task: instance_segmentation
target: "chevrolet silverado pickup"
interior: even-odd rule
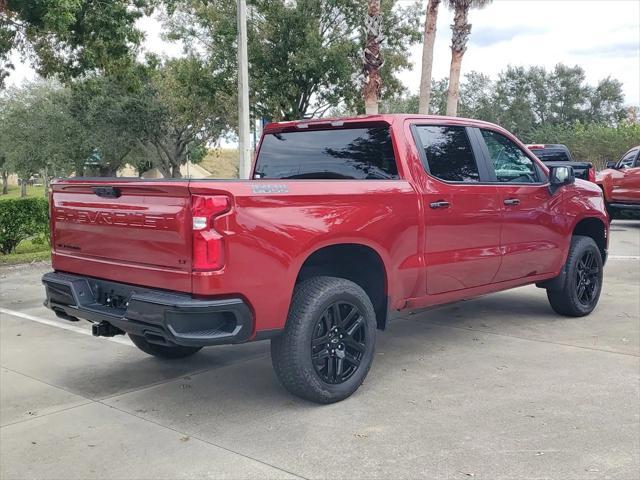
[[[496,125],[468,119],[409,115],[377,115],[338,119],[321,119],[268,124],[260,141],[251,180],[72,178],[54,181],[50,198],[53,271],[44,275],[46,305],[64,320],[90,320],[95,336],[126,334],[144,353],[167,359],[186,357],[206,346],[271,339],[272,363],[279,380],[291,393],[321,404],[348,398],[364,381],[374,357],[376,331],[384,329],[392,313],[442,304],[529,284],[545,289],[552,309],[563,316],[584,316],[595,308],[601,291],[610,225],[599,186],[575,178],[569,166],[548,168],[512,135]]]
[[[606,204],[610,214],[613,215],[619,212],[629,212],[640,213],[640,145],[632,148],[627,152],[617,161],[609,162],[605,170],[598,172],[597,179],[597,183],[602,189]]]
[[[594,182],[596,181],[596,174],[594,166],[591,162],[582,162],[574,160],[573,156],[566,145],[558,144],[530,144],[526,146],[544,163],[549,167],[565,165],[570,165],[574,171],[575,177]]]

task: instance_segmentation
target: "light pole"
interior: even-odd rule
[[[237,0],[238,48],[238,110],[239,142],[239,178],[248,179],[250,173],[252,160],[250,134],[249,96],[248,81],[247,37],[246,8],[246,0]]]

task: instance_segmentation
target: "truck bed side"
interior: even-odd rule
[[[352,181],[308,180],[282,181],[245,181],[203,180],[152,182],[103,179],[94,181],[80,180],[57,181],[53,189],[53,266],[55,270],[143,286],[188,293],[198,298],[243,296],[254,313],[256,330],[281,329],[286,318],[293,286],[301,266],[312,253],[328,245],[343,244],[358,244],[371,249],[381,258],[386,268],[387,294],[396,307],[413,294],[419,275],[419,247],[417,219],[420,215],[417,196],[408,182],[403,180]],[[226,195],[230,200],[230,211],[215,218],[214,229],[224,239],[224,267],[214,271],[198,271],[191,268],[191,220],[190,203],[193,196],[213,196]],[[96,188],[114,189],[121,195],[117,198],[101,197],[94,192]]]

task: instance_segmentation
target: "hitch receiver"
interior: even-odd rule
[[[123,335],[125,332],[118,328],[105,321],[100,322],[92,324],[92,335],[98,337],[112,337],[116,335]]]

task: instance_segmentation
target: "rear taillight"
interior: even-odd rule
[[[222,195],[204,196],[192,195],[192,219],[193,247],[192,268],[195,270],[220,270],[224,265],[224,241],[222,235],[215,231],[213,224],[214,218],[228,211],[230,207],[229,198]]]
[[[588,170],[588,180],[591,182],[596,182],[596,176],[595,169],[592,167],[591,166]]]

